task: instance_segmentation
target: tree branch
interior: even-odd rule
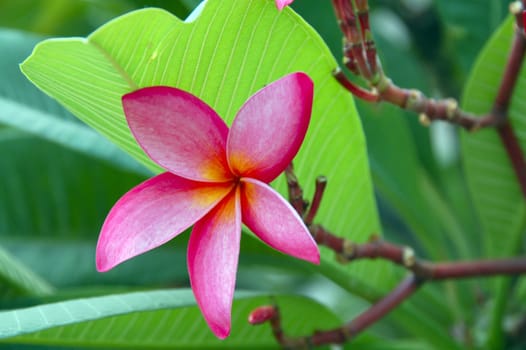
[[[492,113],[499,122],[497,126],[497,131],[510,160],[514,170],[524,198],[526,198],[526,164],[523,152],[508,117],[509,106],[522,66],[526,49],[526,40],[523,22],[521,14],[524,9],[526,1],[516,2],[510,7],[510,11],[516,16],[516,28],[511,50],[499,89],[493,106]]]
[[[356,75],[364,78],[371,90],[365,89],[353,83],[338,69],[333,73],[335,77],[341,84],[345,88],[357,97],[370,102],[377,102],[384,101],[414,112],[420,115],[420,121],[427,126],[432,120],[443,120],[460,126],[469,131],[496,125],[498,121],[493,114],[481,117],[466,112],[460,109],[456,100],[450,98],[439,100],[426,97],[423,93],[417,90],[410,90],[401,88],[394,84],[385,74],[381,66],[380,60],[377,54],[369,23],[369,9],[367,0],[332,0],[337,19],[344,37],[343,53],[345,66]]]
[[[277,306],[263,306],[253,310],[249,316],[249,322],[254,325],[263,323],[267,321],[270,322],[272,331],[277,341],[286,349],[306,349],[314,346],[318,346],[328,344],[341,344],[353,338],[367,328],[383,317],[416,292],[421,284],[414,276],[410,275],[403,280],[398,286],[382,299],[350,322],[338,328],[324,331],[317,331],[309,336],[294,338],[286,336],[282,328],[281,315]]]
[[[487,115],[479,117],[461,110],[454,99],[435,100],[427,97],[419,91],[403,89],[395,85],[384,74],[377,56],[369,25],[367,0],[332,0],[336,15],[344,37],[344,50],[345,64],[350,71],[365,78],[372,91],[367,90],[349,81],[340,69],[333,74],[337,80],[354,95],[370,102],[385,101],[420,114],[421,121],[426,125],[434,120],[442,120],[450,122],[471,131],[485,127],[495,127],[508,154],[525,198],[526,194],[526,164],[523,153],[508,118],[509,105],[518,79],[526,51],[526,38],[524,30],[526,0],[514,2],[509,10],[516,16],[516,29],[508,61],[491,112]],[[367,243],[356,243],[333,234],[324,227],[313,222],[321,202],[326,184],[326,178],[318,178],[311,207],[303,197],[303,192],[290,164],[286,171],[290,202],[303,218],[316,242],[334,251],[339,261],[345,263],[361,259],[383,259],[406,269],[410,273],[401,283],[383,298],[350,322],[336,329],[315,332],[311,335],[297,338],[288,338],[282,329],[280,312],[277,306],[263,306],[253,311],[248,319],[251,324],[270,322],[275,339],[286,348],[308,348],[319,345],[344,343],[375,323],[416,292],[421,285],[427,282],[476,277],[526,274],[526,257],[502,259],[448,262],[431,262],[417,258],[412,248],[389,243],[374,235]]]
[[[288,349],[305,349],[314,346],[329,344],[341,344],[351,339],[385,316],[396,307],[415,293],[421,285],[427,282],[466,278],[526,274],[526,257],[515,257],[517,258],[434,263],[417,258],[412,248],[387,242],[374,235],[366,243],[356,243],[341,237],[336,236],[320,225],[312,223],[322,200],[327,181],[325,177],[318,177],[310,209],[303,198],[303,191],[297,180],[291,164],[285,172],[289,189],[289,200],[299,208],[298,212],[304,219],[316,242],[334,251],[340,263],[349,263],[356,260],[365,259],[383,259],[406,269],[410,273],[401,283],[383,298],[350,322],[338,328],[315,332],[311,335],[297,338],[287,337],[282,327],[280,311],[276,305],[258,307],[249,314],[249,323],[255,325],[270,322],[273,334],[279,344]]]

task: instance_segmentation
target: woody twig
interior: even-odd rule
[[[376,235],[372,235],[370,241],[363,243],[357,243],[335,235],[321,225],[312,223],[321,202],[327,181],[323,176],[316,180],[316,188],[310,208],[303,198],[303,191],[297,180],[291,164],[286,172],[288,183],[291,203],[297,203],[298,212],[302,216],[310,231],[317,243],[330,249],[336,254],[338,261],[344,264],[361,259],[382,259],[402,267],[408,271],[407,276],[390,292],[357,317],[350,322],[334,329],[318,331],[311,335],[296,338],[288,337],[282,327],[281,316],[277,305],[265,305],[254,310],[249,316],[249,323],[254,324],[262,324],[269,321],[276,340],[286,349],[301,349],[328,344],[340,344],[352,339],[370,326],[384,317],[391,311],[415,293],[424,283],[451,279],[526,274],[526,257],[518,257],[507,259],[500,259],[448,262],[431,262],[418,258],[412,248],[391,243],[381,239]]]

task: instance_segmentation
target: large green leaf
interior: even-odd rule
[[[0,246],[0,298],[5,299],[10,297],[23,295],[36,296],[41,296],[51,294],[53,291],[53,287],[46,281],[23,264],[6,250]]]
[[[526,212],[525,201],[509,158],[496,131],[492,129],[486,129],[473,134],[462,133],[462,148],[468,182],[483,227],[482,238],[487,256],[512,256],[522,249],[523,236],[526,228]],[[489,41],[478,58],[464,92],[463,107],[470,111],[483,115],[491,111],[504,70],[513,35],[513,18],[509,18]],[[500,349],[503,343],[502,323],[509,295],[510,281],[505,279],[494,284],[495,297],[486,347],[492,349]],[[522,70],[518,79],[509,110],[509,119],[522,149],[526,149],[526,123],[526,72]]]
[[[96,271],[94,262],[95,250],[95,241],[81,237],[65,240],[58,236],[49,236],[47,240],[35,235],[25,240],[9,238],[4,240],[5,247],[17,258],[34,271],[45,278],[57,287],[66,288],[90,287],[99,285],[126,286],[167,286],[171,285],[188,286],[188,276],[186,266],[186,247],[189,234],[182,234],[167,245],[132,259],[103,274]],[[241,244],[242,248],[237,281],[239,287],[247,289],[257,289],[265,291],[277,290],[275,286],[279,285],[280,291],[291,291],[302,286],[296,284],[307,276],[312,275],[306,263],[276,252],[251,235],[244,235]],[[253,279],[255,270],[262,271],[257,279]],[[279,274],[289,277],[287,281],[280,281]]]
[[[56,116],[23,104],[12,101],[6,98],[0,97],[0,123],[31,133],[74,150],[99,158],[123,169],[139,173],[148,174],[149,172],[132,159],[101,136],[85,126],[78,123],[57,118]]]
[[[368,350],[419,350],[436,349],[436,347],[422,341],[418,340],[404,340],[380,339],[382,338],[376,339],[372,337],[361,336],[356,340],[347,344],[345,344],[344,349],[353,350],[357,349]]]
[[[77,345],[95,347],[146,349],[203,348],[228,348],[263,349],[278,348],[268,325],[256,327],[248,325],[247,318],[249,312],[258,306],[277,302],[283,315],[283,326],[287,333],[294,336],[311,334],[315,329],[339,326],[340,321],[324,307],[305,297],[278,295],[271,298],[260,294],[239,291],[234,302],[232,318],[232,334],[224,341],[217,340],[207,327],[195,303],[192,292],[188,290],[162,291],[142,292],[73,300],[10,311],[0,312],[0,336],[3,342],[19,344],[43,344],[61,346],[70,346]],[[314,317],[304,317],[305,313]]]
[[[432,208],[427,195],[430,180],[429,180],[425,170],[419,162],[415,144],[413,141],[403,113],[399,109],[389,106],[371,106],[360,103],[360,108],[364,117],[364,127],[368,135],[369,150],[371,154],[371,165],[375,186],[380,195],[400,216],[416,238],[416,244],[423,249],[423,254],[434,259],[444,259],[449,257],[443,232],[443,224]],[[407,241],[410,237],[401,237]]]
[[[0,281],[2,282],[0,288],[0,298],[4,300],[21,295],[28,295],[37,296],[50,294],[53,290],[52,286],[29,268],[22,262],[2,247],[0,245]],[[0,153],[4,144],[17,137],[20,134],[10,129],[0,128]],[[0,201],[0,207],[2,207],[2,203],[5,198],[1,197],[3,201]],[[2,220],[0,215],[0,228],[2,225]],[[0,182],[0,187],[2,182]]]
[[[316,87],[313,118],[306,140],[295,161],[297,172],[309,195],[313,192],[311,185],[317,175],[324,174],[329,178],[329,186],[318,219],[333,231],[357,241],[363,241],[379,228],[367,162],[364,139],[352,99],[330,75],[336,64],[329,51],[315,32],[290,9],[278,13],[273,1],[254,0],[241,2],[232,0],[209,0],[196,21],[185,23],[163,10],[146,9],[123,16],[102,27],[86,39],[70,39],[50,40],[40,44],[22,66],[23,71],[36,85],[59,101],[78,116],[152,169],[159,170],[138,146],[127,128],[120,101],[122,95],[139,87],[154,85],[176,86],[194,93],[212,106],[230,123],[236,111],[249,96],[264,85],[290,72],[305,71],[313,78]],[[359,262],[350,269],[355,277],[366,276],[367,281],[373,284],[383,284],[389,280],[385,268]],[[331,253],[324,251],[324,271],[349,289],[359,290],[335,263]],[[285,190],[285,180],[281,177],[276,186],[281,192]]]
[[[508,256],[516,251],[521,240],[526,224],[525,202],[508,156],[496,131],[491,128],[473,133],[462,133],[462,149],[469,186],[483,225],[484,234],[482,238],[485,244],[486,251],[489,256]],[[510,18],[493,36],[478,58],[464,92],[463,107],[471,112],[483,115],[490,112],[500,84],[507,59],[513,34],[513,22]],[[509,117],[522,148],[526,150],[526,138],[524,133],[526,118],[526,105],[522,102],[526,100],[526,73],[524,69],[520,74],[509,111]]]
[[[116,167],[145,172],[145,168],[102,136],[80,122],[62,107],[31,84],[17,68],[19,64],[31,51],[40,38],[29,34],[11,30],[0,30],[0,51],[5,52],[0,58],[0,75],[5,78],[0,83],[0,167],[3,176],[0,185],[0,234],[5,250],[0,248],[0,271],[2,303],[14,301],[9,296],[49,294],[52,289],[40,276],[58,286],[73,286],[97,281],[104,282],[141,284],[151,280],[137,278],[129,269],[145,266],[155,269],[160,265],[145,264],[145,261],[158,261],[159,256],[141,259],[134,265],[112,274],[102,275],[96,273],[93,259],[96,236],[107,211],[119,196],[143,178],[114,168]],[[156,282],[187,281],[184,266],[180,271],[175,268],[171,274],[157,274]],[[169,260],[167,254],[161,254],[163,263],[174,263],[174,253]],[[17,246],[5,242],[17,239]],[[183,272],[185,278],[174,279]],[[100,164],[99,159],[113,166]],[[47,139],[53,143],[47,142],[36,137]]]
[[[468,73],[474,60],[487,39],[499,25],[508,12],[509,1],[494,0],[478,1],[460,1],[438,0],[435,3],[443,20],[447,35],[446,49],[455,55],[450,55],[451,58],[459,61],[461,69],[464,74]]]
[[[0,170],[2,177],[0,184],[0,235],[4,236],[54,238],[70,239],[89,237],[94,242],[101,224],[110,208],[123,193],[140,181],[141,177],[124,172],[48,142],[25,134],[12,135],[11,137],[0,141]]]
[[[5,27],[16,28],[47,35],[70,35],[75,36],[87,34],[98,26],[114,17],[135,9],[150,6],[159,6],[179,15],[187,15],[190,10],[195,7],[199,0],[181,0],[175,1],[153,0],[114,0],[110,1],[104,0],[75,1],[63,0],[28,0],[20,1],[0,0],[0,24]]]
[[[16,67],[31,51],[34,46],[41,38],[21,32],[10,30],[0,30],[0,51],[8,53],[0,57],[0,73],[4,78],[0,84],[0,125],[4,124],[27,132],[74,150],[106,161],[125,169],[137,172],[145,173],[146,169],[124,152],[76,119],[60,105],[45,95],[31,84]]]

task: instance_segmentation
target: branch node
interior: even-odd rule
[[[308,226],[312,225],[314,219],[318,211],[327,183],[327,178],[324,176],[318,176],[316,179],[315,188],[315,192],[310,206],[304,218],[304,223]]]
[[[370,82],[372,83],[375,88],[376,86],[377,91],[381,94],[389,88],[392,84],[392,80],[388,78],[384,75],[383,74],[379,76],[377,81],[375,82]]]
[[[336,253],[335,256],[335,260],[340,264],[344,265],[348,263],[349,263],[349,259],[347,257],[340,253]]]
[[[342,251],[342,255],[343,255],[348,258],[354,256],[355,252],[355,245],[352,241],[345,239],[343,242]]]
[[[420,113],[419,116],[419,121],[421,125],[425,127],[429,127],[431,124],[431,119],[424,113]]]
[[[423,93],[417,90],[409,90],[407,97],[405,108],[410,109],[408,110],[418,111],[420,106],[421,105],[424,98]]]
[[[405,247],[403,250],[402,259],[403,265],[408,268],[410,268],[414,266],[416,261],[416,257],[415,253],[413,249],[409,247]]]
[[[458,109],[458,103],[455,99],[451,98],[449,98],[445,100],[446,108],[446,115],[449,120],[453,120],[456,116]]]
[[[519,15],[522,11],[523,9],[521,1],[513,1],[515,2],[511,2],[509,6],[509,10],[512,15]]]
[[[382,239],[382,238],[378,233],[374,233],[369,236],[368,241],[370,243],[377,243],[381,241]]]
[[[345,239],[344,239],[341,246],[341,251],[336,253],[335,257],[337,262],[341,264],[346,264],[350,262],[354,258],[356,251],[356,246],[352,241]]]
[[[342,344],[345,340],[346,339],[351,339],[356,335],[356,331],[352,328],[354,327],[342,327],[341,332],[343,338],[344,336],[344,341],[343,339]]]
[[[248,322],[252,325],[257,325],[262,324],[276,317],[277,311],[275,306],[269,305],[266,305],[258,307],[251,312],[248,317]]]
[[[473,133],[483,128],[483,125],[480,123],[476,123],[468,129],[469,132],[473,132]]]

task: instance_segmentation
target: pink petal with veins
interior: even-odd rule
[[[202,219],[196,223],[192,232],[188,246],[188,266],[191,285],[198,304],[209,326],[215,335],[222,339],[229,335],[231,324],[231,310],[236,278],[237,265],[240,245],[241,221],[239,190],[234,190],[208,214]]]
[[[96,266],[99,271],[107,271],[122,262],[159,246],[170,240],[185,230],[206,214],[209,210],[226,196],[233,186],[231,183],[223,184],[199,183],[176,176],[170,173],[163,173],[144,182],[126,193],[112,208],[103,225],[99,238],[96,251]]]
[[[288,202],[283,199],[280,195],[269,186],[264,183],[254,179],[246,178],[241,178],[241,184],[242,188],[241,193],[241,202],[243,223],[263,241],[270,246],[286,254],[317,264],[321,261],[318,248],[315,242],[307,228],[298,214]]]
[[[197,181],[220,182],[233,178],[226,162],[225,147],[228,132],[228,128],[224,122],[211,107],[195,96],[185,91],[170,87],[157,86],[140,89],[124,96],[122,100],[125,114],[130,128],[135,138],[150,158],[167,170],[179,176]]]
[[[305,73],[292,73],[265,87],[251,97],[241,108],[233,122],[227,141],[227,156],[230,167],[235,174],[244,177],[252,177],[268,183],[277,177],[292,160],[298,151],[305,136],[310,119],[313,97],[313,82]]]
[[[291,4],[294,0],[276,0],[276,5],[279,10],[281,10],[285,7]]]

